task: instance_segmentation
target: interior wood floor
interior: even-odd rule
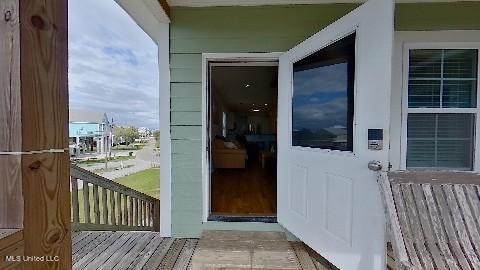
[[[220,215],[261,216],[269,216],[276,215],[277,210],[276,207],[277,200],[276,195],[276,168],[269,166],[262,168],[258,160],[248,161],[246,169],[217,169],[212,173],[211,184],[211,204],[212,214]]]
[[[158,233],[152,232],[97,232],[84,231],[80,232],[74,232],[72,236],[73,270],[120,269],[142,269],[183,270],[192,269],[191,260],[198,243],[198,239],[185,239],[163,238]],[[300,264],[299,269],[312,270],[337,270],[336,268],[320,257],[301,242],[290,242],[294,250]]]

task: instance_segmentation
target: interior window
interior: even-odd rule
[[[472,49],[417,49],[409,52],[408,106],[407,135],[407,168],[426,168],[471,170],[473,166],[474,132],[475,120],[477,112],[478,60],[478,50]]]
[[[354,105],[353,100],[355,69],[355,33],[344,38],[293,64],[292,133],[292,145],[297,146],[346,151],[353,151],[353,119]]]

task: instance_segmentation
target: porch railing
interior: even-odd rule
[[[158,231],[160,226],[160,201],[157,199],[125,186],[81,168],[75,165],[71,165],[70,169],[72,213],[73,222],[72,227],[73,231],[91,230],[114,231]]]

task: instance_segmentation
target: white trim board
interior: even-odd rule
[[[362,3],[366,0],[240,0],[242,1],[236,0],[168,0],[170,6],[198,7],[225,6],[252,6],[275,5],[287,5],[310,4],[320,4],[343,3]],[[417,3],[448,2],[452,2],[469,1],[474,2],[478,0],[396,0],[397,3]]]
[[[172,228],[171,217],[172,213],[171,202],[172,172],[171,159],[172,154],[171,147],[171,109],[170,74],[170,53],[169,42],[163,42],[169,39],[169,23],[162,23],[158,25],[159,34],[158,49],[159,81],[159,118],[161,134],[160,139],[160,197],[160,234],[164,237],[170,237]]]
[[[476,30],[451,30],[447,31],[401,31],[395,32],[395,36],[392,74],[391,115],[391,138],[390,161],[392,170],[406,170],[406,154],[407,132],[406,127],[407,105],[406,103],[408,96],[406,83],[408,79],[408,49],[444,49],[461,48],[480,49],[480,31]],[[476,121],[475,140],[476,149],[474,155],[474,171],[480,171],[480,117],[477,117]],[[457,112],[475,112],[480,115],[480,80],[479,80],[477,90],[477,108],[469,109],[451,109]],[[408,109],[411,113],[416,109]],[[435,112],[436,108],[430,111]],[[480,68],[479,70],[479,77],[480,79]]]
[[[138,0],[134,1],[128,0],[115,0],[119,6],[123,8],[127,13],[140,27],[143,31],[149,35],[152,40],[158,44],[160,42],[165,42],[169,40],[169,36],[162,37],[158,25],[162,23],[170,23],[170,19],[161,6],[157,0]]]
[[[211,61],[223,61],[231,65],[235,62],[237,62],[241,65],[248,65],[248,62],[264,63],[267,62],[278,62],[279,58],[282,53],[278,52],[274,52],[270,53],[203,53],[202,56],[202,187],[203,209],[202,222],[207,223],[210,212],[210,161],[208,160],[207,149],[207,138],[208,104],[207,90],[208,85],[207,80],[209,79],[207,75],[208,67],[208,63]]]
[[[125,0],[115,0],[129,15],[140,27],[144,31],[148,34],[157,45],[158,49],[159,85],[159,114],[161,135],[160,142],[160,164],[161,168],[160,177],[160,196],[161,200],[160,209],[160,234],[164,237],[170,237],[172,228],[171,223],[171,186],[172,182],[171,171],[171,144],[170,121],[170,59],[169,32],[170,20],[165,12],[157,0],[139,0],[135,1]]]

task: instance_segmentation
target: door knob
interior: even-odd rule
[[[380,161],[373,160],[368,163],[368,168],[373,171],[380,171],[382,169],[382,165]]]

